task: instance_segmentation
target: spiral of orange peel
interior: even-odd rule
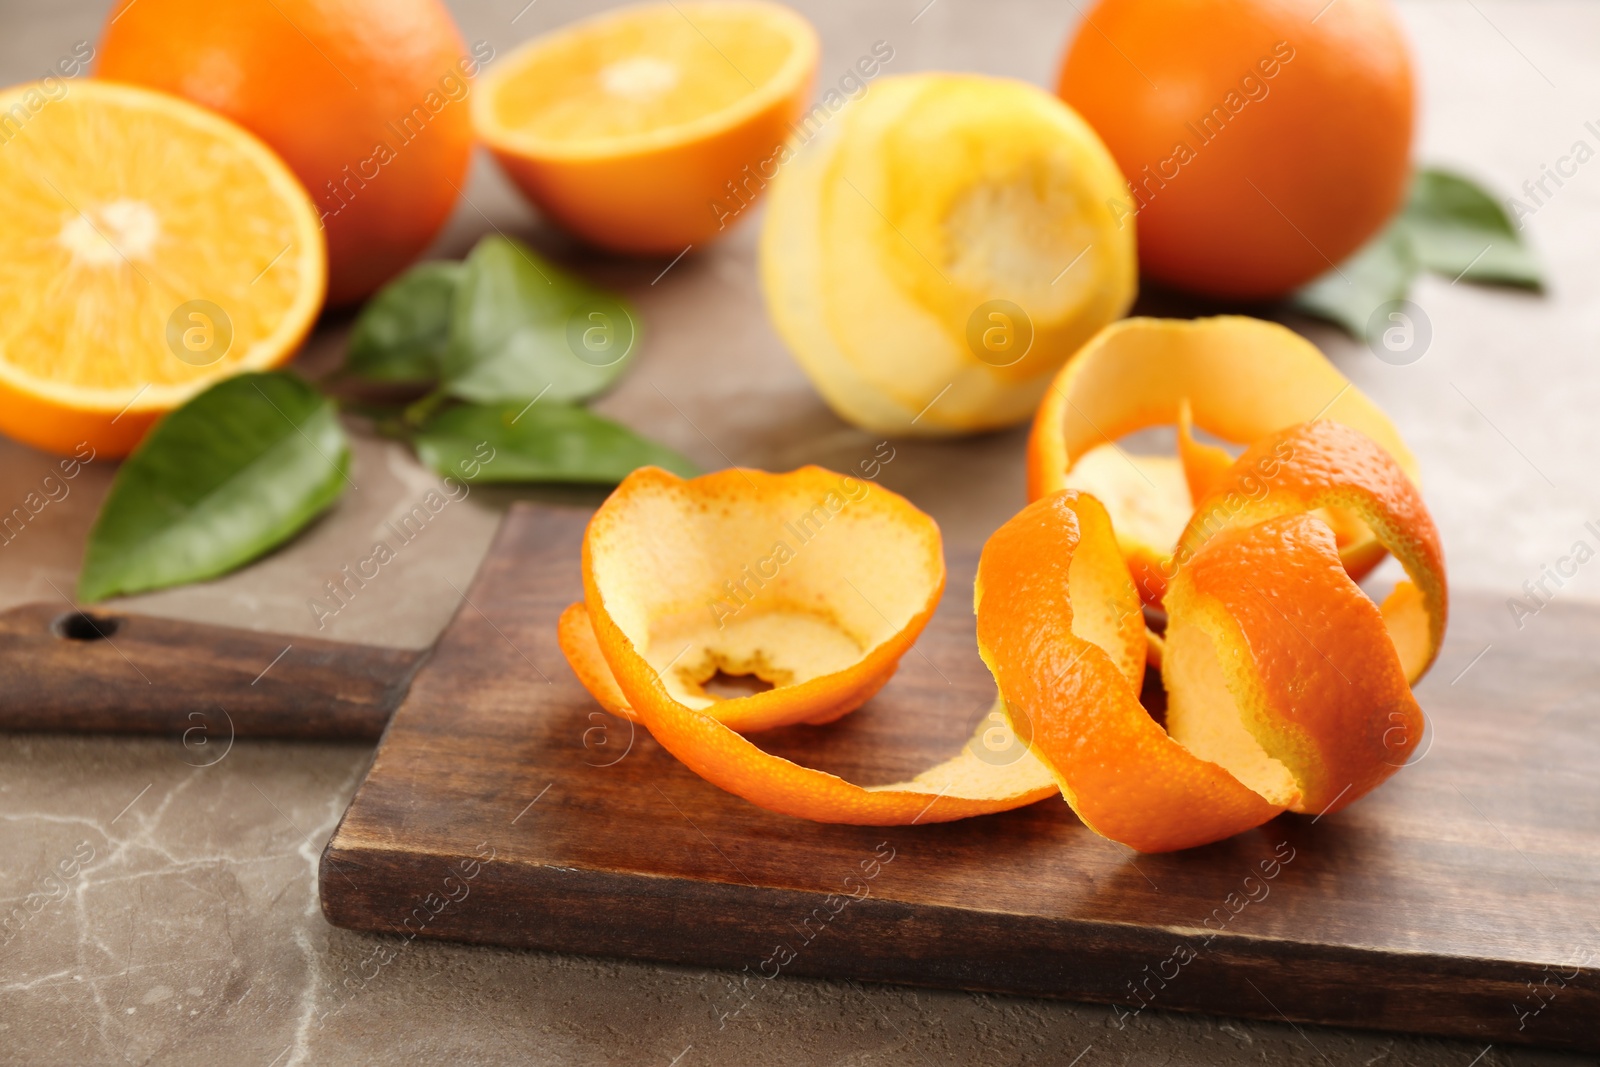
[[[1245,317],[1227,316],[1195,320],[1127,318],[1100,331],[1061,369],[1037,411],[1026,455],[1029,500],[1066,488],[1089,490],[1107,506],[1144,602],[1159,604],[1172,568],[1171,552],[1196,503],[1234,461],[1226,450],[1194,439],[1194,426],[1228,441],[1246,445],[1286,426],[1325,418],[1360,431],[1389,454],[1412,482],[1419,482],[1416,461],[1388,417],[1338,372],[1310,342],[1280,325]],[[1332,528],[1348,571],[1359,580],[1383,559],[1382,542],[1358,520],[1335,507],[1321,516]],[[1178,457],[1130,455],[1114,443],[1125,436],[1156,425],[1178,425]],[[1247,492],[1257,491],[1261,477],[1242,483]]]
[[[865,787],[765,752],[743,734],[792,723],[826,724],[860,707],[888,680],[935,610],[946,578],[935,522],[892,491],[812,466],[783,475],[736,468],[688,480],[648,467],[628,477],[592,518],[583,543],[584,598],[561,615],[559,641],[578,678],[605,708],[643,722],[660,744],[706,780],[772,811],[821,821],[882,825],[945,821],[1024,806],[1059,792],[1090,829],[1146,853],[1216,842],[1287,811],[1326,814],[1358,800],[1403,765],[1423,734],[1423,716],[1409,688],[1432,663],[1443,637],[1448,597],[1440,542],[1394,428],[1314,351],[1289,332],[1244,318],[1181,323],[1132,320],[1107,328],[1070,362],[1040,412],[1030,449],[1030,487],[1038,496],[985,544],[975,585],[979,652],[998,682],[997,710],[1026,749],[1010,764],[982,758],[977,737],[955,756],[902,783]],[[1085,402],[1116,435],[1164,420],[1178,422],[1181,471],[1196,504],[1169,547],[1157,553],[1116,533],[1109,509],[1088,491],[1052,485],[1071,476],[1071,457],[1091,451]],[[1161,670],[1169,701],[1164,728],[1139,703],[1148,640],[1140,604],[1153,598],[1167,610]],[[1380,607],[1354,581],[1388,551],[1408,574]],[[720,700],[701,687],[716,672],[760,676],[772,690]],[[1193,418],[1221,438],[1251,442],[1239,457],[1194,440],[1186,424]],[[1284,412],[1296,414],[1331,384],[1310,418],[1271,425]],[[1206,370],[1232,378],[1235,388],[1197,388]],[[1160,579],[1156,598],[1135,576]]]

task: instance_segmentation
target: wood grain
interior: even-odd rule
[[[369,740],[380,736],[427,651],[379,648],[116,612],[81,613],[61,605],[34,602],[0,613],[0,730],[177,734],[198,730],[213,741],[229,736]]]
[[[777,974],[818,975],[1114,1002],[1124,1025],[1141,1011],[1170,1009],[1439,1034],[1495,1042],[1600,1050],[1600,701],[1596,691],[1600,612],[1554,607],[1518,633],[1502,602],[1461,596],[1445,653],[1419,693],[1433,728],[1419,758],[1373,795],[1329,818],[1287,816],[1214,847],[1142,857],[1088,832],[1059,799],[998,816],[927,827],[865,828],[813,824],[765,812],[702,781],[629,724],[603,714],[561,660],[553,632],[558,610],[579,595],[577,559],[584,513],[521,505],[510,513],[471,591],[385,734],[369,774],[321,858],[321,905],[331,922],[357,930],[709,965],[730,970],[712,1015],[734,1017]],[[953,753],[991,701],[993,686],[975,651],[969,589],[974,559],[955,559],[941,612],[889,686],[863,710],[833,728],[796,728],[759,735],[764,747],[869,782],[886,782]]]

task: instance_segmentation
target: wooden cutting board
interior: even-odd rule
[[[1418,693],[1432,723],[1419,758],[1373,795],[1329,818],[1286,816],[1227,842],[1183,853],[1141,857],[1086,830],[1061,800],[954,824],[885,828],[819,825],[769,813],[702,781],[627,722],[600,712],[565,665],[554,638],[557,613],[580,594],[578,547],[587,513],[521,505],[512,510],[470,592],[387,729],[368,775],[323,854],[320,881],[323,912],[336,925],[377,932],[706,965],[730,970],[713,1015],[733,1020],[776,974],[817,975],[1112,1002],[1123,1025],[1142,1011],[1171,1009],[1439,1034],[1495,1042],[1600,1050],[1600,640],[1600,611],[1552,604],[1517,631],[1503,601],[1458,597],[1445,652]],[[796,727],[759,736],[767,749],[868,783],[893,781],[956,752],[993,698],[993,684],[975,652],[970,558],[954,558],[942,609],[889,686],[863,710],[830,728]]]

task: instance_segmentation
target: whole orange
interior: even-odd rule
[[[111,10],[100,46],[98,76],[141,84],[181,95],[221,113],[255,133],[283,157],[311,193],[327,232],[330,303],[346,303],[365,297],[419,256],[448,218],[467,169],[473,141],[468,103],[469,77],[494,55],[485,45],[469,55],[448,10],[437,0],[125,0]]]
[[[1101,135],[1130,183],[1129,198],[1118,210],[1136,218],[1140,265],[1148,276],[1173,287],[1210,296],[1261,300],[1281,296],[1341,262],[1378,231],[1400,205],[1408,180],[1414,104],[1411,59],[1394,11],[1386,0],[1102,0],[1088,12],[1064,59],[1057,90]]]

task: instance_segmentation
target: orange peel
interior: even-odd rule
[[[1141,515],[1132,479],[1108,475],[1104,451],[1088,472],[1123,494],[1110,505],[1076,487],[1049,491],[1005,523],[984,545],[974,589],[978,649],[1000,691],[993,709],[961,753],[901,783],[864,787],[763,751],[743,733],[792,723],[825,724],[857,709],[887,682],[935,609],[946,582],[938,526],[903,498],[864,481],[810,467],[782,475],[735,469],[687,481],[652,467],[633,473],[593,517],[583,542],[584,601],[566,609],[558,626],[560,645],[579,679],[606,709],[643,722],[661,745],[707,781],[771,810],[821,821],[886,825],[950,820],[1022,806],[1059,792],[1089,829],[1146,853],[1200,846],[1254,828],[1285,811],[1323,816],[1355,802],[1403,766],[1422,738],[1426,721],[1410,689],[1437,657],[1447,619],[1448,591],[1440,539],[1415,482],[1414,465],[1389,423],[1359,395],[1339,420],[1321,418],[1352,392],[1347,382],[1310,419],[1275,427],[1270,422],[1339,376],[1262,324],[1213,319],[1178,331],[1133,325],[1109,350],[1182,378],[1144,406],[1121,397],[1126,368],[1091,356],[1051,417],[1063,432],[1036,429],[1030,472],[1051,475],[1038,456],[1078,454],[1066,409],[1091,398],[1119,435],[1169,416],[1177,423],[1178,457],[1163,466],[1122,456],[1135,474],[1160,476],[1173,495]],[[1152,526],[1180,493],[1196,502],[1164,555],[1135,550],[1114,522],[1117,506]],[[1380,606],[1356,585],[1356,573],[1389,552],[1407,573]],[[773,690],[722,700],[702,687],[715,671],[764,677]],[[1278,374],[1228,392],[1201,388],[1204,367],[1234,375],[1241,366]],[[1161,723],[1139,701],[1147,664],[1159,668],[1168,699]],[[1156,579],[1167,625],[1160,637],[1147,631],[1140,579]],[[1195,422],[1220,435],[1250,438],[1241,456],[1195,438]]]
[[[739,732],[837,718],[857,708],[886,682],[932,614],[943,591],[945,574],[938,526],[903,498],[865,481],[809,467],[786,474],[734,469],[685,480],[656,468],[644,468],[627,477],[589,523],[583,546],[584,602],[568,607],[557,630],[562,648],[582,683],[607,709],[642,720],[660,744],[706,780],[771,810],[822,821],[883,825],[946,821],[1030,804],[1056,791],[1050,774],[1029,751],[1003,766],[984,759],[977,744],[906,782],[868,788],[764,752]],[[706,694],[700,684],[716,671],[761,676],[775,688],[752,696],[722,699]],[[730,587],[749,591],[748,599],[730,599]],[[780,558],[783,564],[739,563]]]
[[[1310,513],[1293,513],[1226,530],[1210,540],[1178,575],[1169,590],[1163,678],[1168,694],[1167,731],[1190,752],[1223,768],[1270,803],[1300,813],[1324,815],[1359,799],[1401,766],[1423,734],[1424,722],[1379,609],[1346,574],[1330,527]]]
[[[1252,828],[1286,810],[1319,814],[1350,804],[1395,772],[1422,737],[1423,721],[1380,611],[1345,572],[1330,527],[1310,513],[1291,513],[1224,529],[1202,544],[1171,584],[1162,672],[1168,695],[1166,730],[1146,713],[1126,664],[1141,648],[1137,624],[1108,627],[1103,608],[1113,604],[1129,621],[1141,618],[1130,573],[1121,561],[1106,511],[1094,497],[1068,489],[1032,503],[990,538],[980,562],[977,584],[978,639],[1019,735],[1027,735],[1073,809],[1090,829],[1144,852],[1166,851],[1209,843]]]
[[[1142,851],[1163,851],[1211,842],[1257,826],[1282,811],[1217,764],[1198,757],[1168,735],[1138,701],[1144,661],[1144,627],[1130,573],[1122,561],[1106,510],[1095,497],[1069,489],[1032,503],[991,536],[981,555],[975,593],[979,650],[996,678],[1017,734],[1027,736],[1052,773],[1063,796],[1090,829]]]
[[[1089,340],[1058,373],[1037,412],[1028,444],[1027,475],[1030,500],[1066,488],[1080,488],[1096,494],[1110,509],[1120,544],[1146,603],[1159,603],[1165,588],[1164,569],[1179,533],[1207,483],[1224,469],[1226,450],[1194,440],[1194,425],[1226,441],[1247,445],[1290,425],[1324,418],[1356,429],[1386,450],[1414,484],[1419,481],[1416,461],[1390,420],[1308,341],[1280,325],[1235,315],[1188,321],[1131,317],[1108,326]],[[1358,580],[1383,560],[1383,543],[1359,522],[1334,510],[1324,517],[1334,529],[1347,570]],[[1180,424],[1178,457],[1127,455],[1114,444],[1123,436],[1154,426]]]
[[[1351,427],[1330,421],[1316,421],[1286,428],[1262,438],[1243,453],[1230,469],[1211,483],[1210,492],[1199,502],[1168,563],[1170,573],[1180,574],[1187,561],[1221,531],[1257,523],[1279,515],[1309,512],[1325,520],[1331,514],[1343,515],[1369,531],[1380,555],[1391,553],[1408,573],[1384,601],[1380,611],[1390,639],[1399,654],[1409,684],[1415,684],[1432,664],[1442,643],[1448,614],[1448,591],[1440,536],[1415,483],[1390,453]],[[1348,553],[1340,551],[1347,573],[1350,569]]]
[[[641,693],[700,711],[736,730],[757,730],[839,716],[862,704],[886,682],[931,616],[945,585],[942,544],[936,524],[901,497],[856,478],[809,466],[786,475],[734,468],[687,480],[649,466],[630,474],[591,519],[583,545],[585,600],[598,641],[620,687],[639,711]],[[747,696],[721,700],[701,686],[717,673],[756,676],[775,688]]]

